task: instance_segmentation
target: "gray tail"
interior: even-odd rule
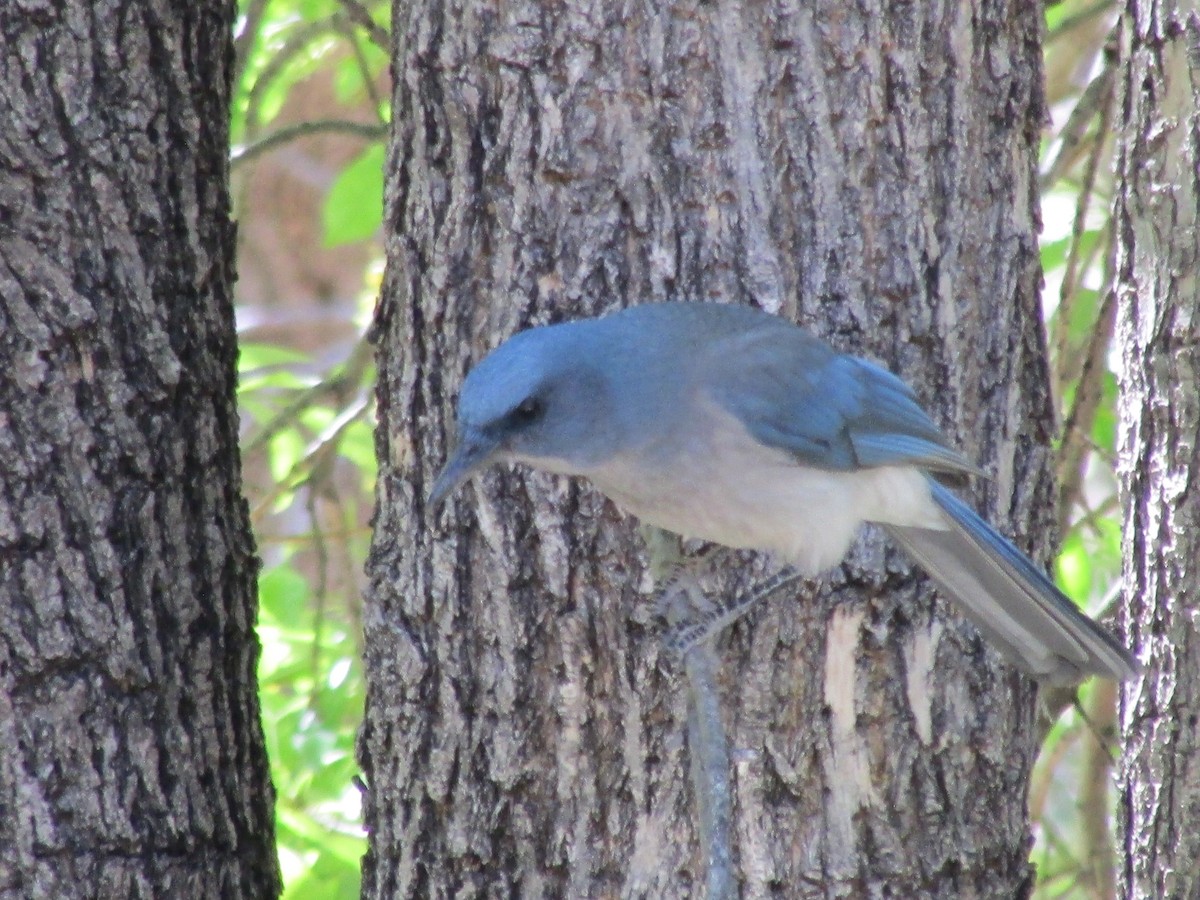
[[[946,488],[930,478],[931,494],[947,519],[947,530],[883,526],[938,584],[954,598],[978,629],[1015,665],[1042,682],[1073,684],[1093,674],[1121,681],[1137,672],[1136,663],[1114,637],[1086,616],[1029,559]]]

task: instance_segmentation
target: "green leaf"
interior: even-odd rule
[[[311,386],[311,379],[302,378],[294,373],[286,370],[277,370],[258,375],[244,376],[239,379],[238,391],[243,394],[258,391],[269,390],[301,390]]]
[[[325,405],[314,404],[307,407],[300,413],[300,418],[306,428],[310,429],[314,434],[318,434],[326,430],[338,416],[339,411]]]
[[[300,625],[307,611],[308,601],[308,583],[302,575],[289,565],[280,565],[266,571],[259,579],[259,595],[262,612],[269,620],[282,625],[295,627]]]
[[[280,431],[273,436],[269,443],[269,461],[272,478],[279,483],[284,483],[296,465],[302,458],[306,447],[306,443],[302,435],[294,428],[287,428]]]
[[[319,857],[317,861],[300,877],[286,888],[282,896],[282,900],[357,900],[360,890],[360,882],[356,867],[342,866],[339,872],[332,878],[325,870],[327,866],[318,867],[324,857]]]
[[[246,372],[261,368],[302,363],[309,361],[309,356],[292,348],[274,344],[251,342],[247,342],[239,344],[238,372]]]
[[[1117,403],[1117,381],[1115,376],[1110,370],[1103,373],[1101,401],[1098,406],[1093,423],[1092,439],[1096,446],[1108,452],[1115,452],[1118,426]]]
[[[326,246],[334,246],[367,239],[373,236],[381,226],[383,214],[383,170],[385,158],[385,147],[381,142],[367,148],[359,157],[346,166],[335,180],[326,199],[322,214]]]
[[[1057,240],[1042,242],[1040,249],[1041,264],[1044,271],[1048,272],[1065,264],[1066,255],[1072,238],[1068,236]]]
[[[1100,293],[1090,288],[1080,288],[1075,292],[1071,308],[1070,322],[1068,322],[1069,332],[1072,342],[1079,346],[1083,346],[1091,337],[1097,326],[1097,319],[1100,303]]]
[[[239,412],[244,425],[248,420],[258,424],[264,423],[272,419],[278,411],[274,399],[269,395],[249,389],[239,389]]]
[[[1092,583],[1092,562],[1079,530],[1075,528],[1067,535],[1056,563],[1057,580],[1062,590],[1078,604],[1081,600],[1085,601],[1089,596]]]
[[[373,423],[361,419],[352,423],[342,432],[338,452],[353,463],[373,481],[377,471],[377,461],[375,456]]]
[[[336,800],[350,790],[356,790],[351,780],[358,771],[358,766],[351,752],[347,752],[337,759],[328,759],[314,771],[310,787],[309,796],[315,799],[323,799]]]

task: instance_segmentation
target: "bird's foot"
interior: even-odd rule
[[[782,569],[756,588],[736,596],[726,603],[716,603],[705,595],[695,574],[681,566],[668,580],[659,596],[659,609],[669,625],[663,635],[662,642],[669,659],[676,665],[680,664],[691,650],[712,638],[747,614],[752,608],[775,593],[801,580],[805,576],[790,567]]]

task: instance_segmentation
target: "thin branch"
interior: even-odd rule
[[[342,30],[344,36],[351,49],[366,93],[373,109],[381,122],[386,122],[383,114],[383,101],[376,87],[366,55],[351,22],[346,22]]]
[[[1112,900],[1116,897],[1115,871],[1116,853],[1109,810],[1109,795],[1114,758],[1113,738],[1116,728],[1117,684],[1102,680],[1094,689],[1087,718],[1093,730],[1093,739],[1085,743],[1079,802],[1079,810],[1084,842],[1081,855],[1084,867],[1084,878],[1092,886],[1094,897]]]
[[[1032,776],[1028,794],[1029,813],[1031,820],[1041,822],[1045,817],[1045,811],[1051,788],[1055,780],[1056,771],[1068,753],[1072,744],[1076,739],[1076,733],[1065,733],[1048,753],[1043,749],[1043,754],[1036,771]],[[1044,733],[1038,735],[1037,743],[1040,749],[1045,742],[1046,734],[1054,721],[1050,721]],[[1045,710],[1039,710],[1039,725],[1043,720],[1041,714]],[[1054,715],[1055,721],[1059,715]]]
[[[296,57],[305,52],[313,42],[337,32],[339,18],[335,16],[295,26],[277,50],[272,53],[267,63],[255,79],[248,92],[245,118],[247,134],[254,134],[260,125],[259,112],[262,97],[267,89]]]
[[[387,135],[387,126],[382,124],[366,123],[344,120],[315,120],[282,127],[252,144],[235,151],[231,155],[231,167],[235,168],[277,147],[294,140],[317,134],[332,133],[347,134],[369,140],[381,139]]]
[[[1102,536],[1101,523],[1107,520],[1111,520],[1119,511],[1119,499],[1115,493],[1111,493],[1102,499],[1099,505],[1094,507],[1082,501],[1078,504],[1083,513],[1073,524],[1073,528],[1086,529],[1099,536]],[[1113,460],[1105,459],[1105,463],[1109,468],[1113,468]],[[1092,451],[1098,454],[1098,449],[1093,446]],[[1107,599],[1103,608],[1107,609]]]
[[[1098,16],[1116,8],[1116,3],[1111,0],[1100,0],[1094,4],[1064,18],[1056,27],[1049,31],[1044,43],[1047,46],[1067,34],[1075,28]]]
[[[355,559],[364,559],[367,554],[365,547],[356,551],[348,539],[347,544],[348,551],[340,555],[343,563],[342,584],[346,584],[344,610],[351,624],[351,633],[359,659],[365,654],[364,639],[362,598],[364,594],[359,585],[360,564],[356,564]],[[342,529],[355,540],[359,540],[369,535],[369,529],[355,528],[358,505],[354,494],[351,503],[345,503],[339,492],[335,498],[336,507],[342,512]],[[332,538],[332,533],[326,532],[327,537]]]
[[[313,633],[311,643],[311,659],[312,683],[309,700],[310,707],[316,707],[324,681],[321,668],[322,646],[329,588],[329,554],[317,507],[318,490],[310,483],[305,506],[312,525],[312,546],[316,559],[316,575],[313,596],[315,600]]]
[[[294,546],[304,550],[313,543],[313,535],[308,533],[276,533],[264,529],[255,533],[260,546],[270,544],[286,546]],[[326,540],[340,543],[344,543],[370,536],[370,529],[366,527],[350,527],[333,530],[325,530],[322,535]]]
[[[390,53],[390,34],[374,20],[369,10],[358,0],[339,0],[349,19],[364,29],[372,43],[385,53]]]
[[[245,442],[242,453],[244,458],[262,448],[280,431],[293,425],[304,410],[330,396],[338,398],[341,403],[359,387],[373,355],[373,347],[365,336],[360,337],[343,364],[321,381],[303,390],[252,437]]]
[[[1111,110],[1115,71],[1113,64],[1107,63],[1102,71],[1087,85],[1059,133],[1059,149],[1047,170],[1039,179],[1039,187],[1044,191],[1054,185],[1074,164],[1085,148],[1090,124],[1097,115],[1107,118],[1107,111]],[[1092,133],[1093,153],[1098,152],[1095,148],[1103,145],[1108,135],[1107,122],[1102,120],[1101,125]]]
[[[278,497],[286,491],[293,491],[306,483],[310,483],[323,467],[328,465],[336,454],[343,432],[352,424],[369,414],[371,409],[370,397],[365,394],[353,403],[345,407],[332,422],[305,450],[301,457],[284,476],[277,481],[274,489],[267,493],[261,503],[251,510],[251,521],[256,525],[276,501]]]
[[[1066,260],[1066,269],[1062,282],[1055,326],[1054,349],[1056,383],[1055,388],[1056,396],[1061,399],[1064,393],[1064,387],[1072,378],[1067,370],[1070,355],[1068,351],[1071,313],[1078,290],[1081,270],[1080,254],[1099,167],[1105,144],[1104,137],[1111,119],[1112,105],[1111,78],[1110,83],[1104,92],[1104,101],[1099,108],[1099,119],[1097,136],[1093,142],[1076,206],[1072,229],[1070,245]]]
[[[1106,362],[1115,326],[1116,309],[1115,292],[1112,288],[1105,290],[1095,326],[1092,333],[1076,387],[1071,408],[1064,422],[1057,463],[1057,479],[1060,487],[1057,514],[1059,534],[1065,534],[1069,525],[1071,512],[1082,491],[1084,461],[1092,446],[1091,433],[1103,394],[1103,382],[1106,371]]]

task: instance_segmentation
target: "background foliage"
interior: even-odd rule
[[[231,149],[240,226],[243,282],[237,317],[242,344],[240,397],[247,490],[264,567],[260,579],[260,697],[277,801],[276,828],[286,898],[358,898],[360,858],[365,851],[354,744],[366,694],[361,665],[360,574],[368,545],[368,524],[375,473],[371,405],[372,363],[365,332],[382,262],[377,238],[382,215],[384,139],[386,134],[387,4],[307,0],[243,0],[236,39],[237,75]],[[254,239],[262,228],[285,236],[281,243]],[[291,268],[286,277],[273,277],[276,268]],[[274,202],[261,202],[264,187]]]
[[[231,150],[245,241],[241,264],[245,288],[240,299],[242,421],[247,482],[264,567],[260,581],[261,701],[278,802],[278,843],[288,899],[358,897],[360,858],[365,849],[354,743],[363,705],[359,580],[367,545],[374,470],[370,387],[374,376],[364,330],[378,285],[388,65],[387,2],[351,0],[243,0],[237,35],[237,80]],[[1058,451],[1062,548],[1056,571],[1065,591],[1092,614],[1110,615],[1121,566],[1115,476],[1115,381],[1111,343],[1115,310],[1110,282],[1111,109],[1115,70],[1112,34],[1118,11],[1114,3],[1069,0],[1047,6],[1046,74],[1052,121],[1046,131],[1042,164],[1044,300],[1061,425]],[[1045,742],[1029,801],[1037,824],[1038,897],[1114,897],[1111,774],[1116,693],[1110,685],[1090,684],[1079,695],[1046,697]],[[336,274],[274,291],[273,267],[327,257]],[[284,234],[290,255],[253,254],[256,217],[273,233]],[[283,172],[278,182],[264,174],[272,165]],[[278,204],[260,201],[265,184]]]

